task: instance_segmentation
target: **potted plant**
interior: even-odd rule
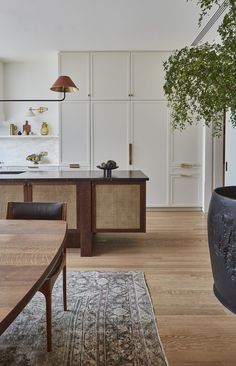
[[[231,122],[234,127],[236,126],[236,23],[236,0],[228,0],[228,8],[218,29],[218,33],[222,42],[212,44],[206,43],[193,47],[188,47],[175,51],[164,64],[165,74],[164,92],[171,107],[172,123],[173,127],[181,130],[197,121],[203,121],[208,126],[212,125],[213,135],[219,136],[223,128],[224,117],[226,111],[231,111]],[[204,16],[215,4],[220,5],[220,0],[199,0],[201,11],[199,21],[200,25]]]
[[[220,135],[223,128],[226,110],[231,112],[231,124],[236,127],[236,0],[228,0],[228,9],[218,30],[221,41],[213,44],[205,43],[195,47],[186,47],[173,53],[163,65],[166,72],[164,90],[171,107],[173,127],[181,130],[197,121],[203,120],[205,124],[212,127],[213,135]],[[221,187],[214,191],[211,200],[208,216],[208,238],[214,283],[213,289],[216,296],[227,308],[236,313],[236,187]],[[200,24],[204,15],[216,4],[220,4],[220,0],[198,0],[201,7]]]

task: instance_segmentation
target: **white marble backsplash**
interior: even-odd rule
[[[49,155],[42,159],[42,163],[49,164],[59,164],[59,138],[54,137],[45,137],[34,138],[26,136],[24,137],[19,136],[15,138],[8,138],[0,139],[0,161],[5,164],[16,165],[23,165],[31,163],[25,159],[30,154],[37,154],[43,151],[47,151]]]

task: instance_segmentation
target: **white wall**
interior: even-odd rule
[[[48,56],[48,58],[34,62],[13,62],[4,64],[4,95],[5,99],[57,99],[58,95],[57,93],[50,91],[50,87],[58,77],[58,61],[57,54]],[[49,102],[23,102],[19,103],[15,102],[16,103],[5,103],[5,109],[6,119],[16,124],[21,128],[26,119],[25,115],[29,107],[33,107],[34,108],[42,105],[50,109],[44,114],[42,114],[43,120],[46,119],[51,129],[51,133],[56,134],[58,133],[58,104]],[[31,121],[32,127],[37,133],[39,130],[39,120],[37,119]]]
[[[31,62],[12,62],[4,64],[4,99],[58,99],[60,94],[50,91],[50,88],[58,76],[58,57],[56,53],[50,55],[46,58]],[[23,125],[27,119],[31,127],[32,132],[36,134],[40,134],[41,125],[43,121],[47,122],[49,127],[49,134],[54,135],[58,135],[59,126],[58,107],[58,102],[4,102],[5,116],[4,121],[0,122],[0,135],[9,135],[9,127],[11,122],[18,126],[18,130],[22,130]],[[24,142],[14,138],[12,141],[0,141],[0,160],[7,162],[25,163],[25,154],[37,153],[43,150],[47,151],[48,139],[42,141],[37,139],[33,142],[24,138]],[[48,158],[50,163],[57,163],[58,159],[59,139],[54,139],[49,143],[50,154]],[[48,111],[42,114],[37,114],[34,118],[26,116],[29,107],[36,108],[40,106],[48,107]],[[0,78],[1,76],[1,67],[0,69]]]

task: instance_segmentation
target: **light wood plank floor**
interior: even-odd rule
[[[222,306],[214,296],[212,290],[212,277],[207,243],[206,222],[206,216],[198,212],[147,212],[147,234],[97,234],[93,258],[80,257],[78,249],[68,249],[68,270],[121,270],[144,271],[152,299],[157,320],[160,335],[170,366],[236,366],[236,317]]]

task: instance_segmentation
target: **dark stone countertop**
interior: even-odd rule
[[[98,170],[94,171],[80,170],[82,171],[28,171],[18,174],[2,174],[3,172],[0,175],[0,181],[17,181],[48,180],[69,180],[67,181],[76,180],[90,180],[94,181],[99,180],[109,181],[124,180],[150,180],[142,171],[136,170],[113,170],[111,178],[109,177],[104,178],[103,171]]]

